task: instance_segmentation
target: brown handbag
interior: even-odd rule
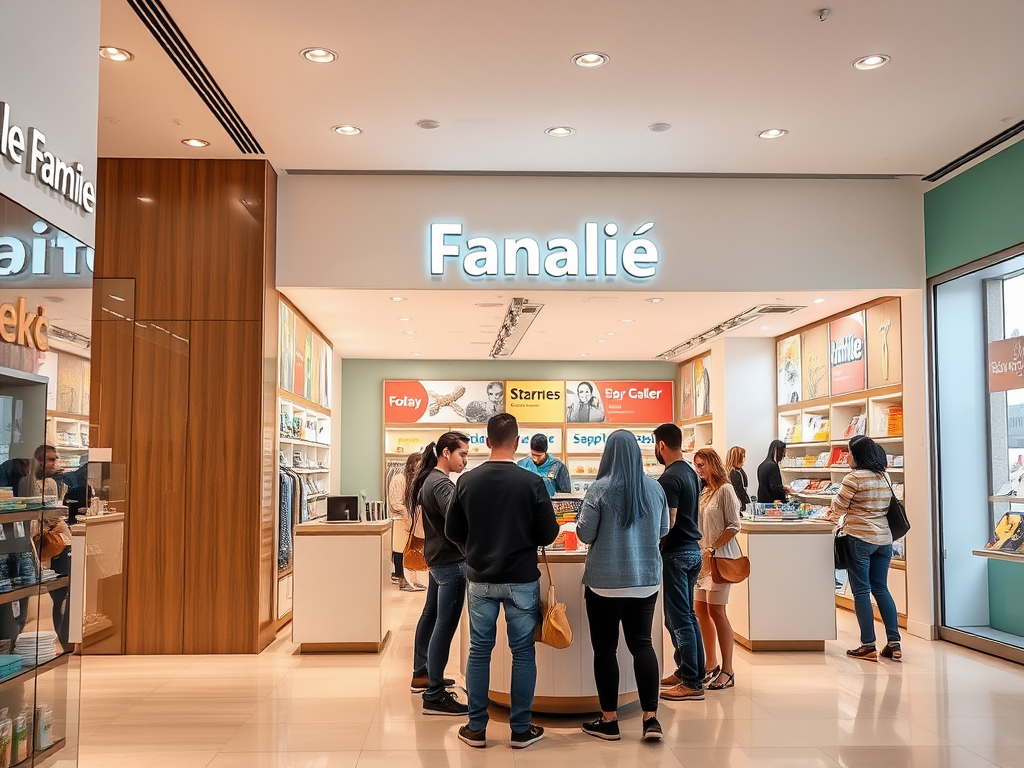
[[[403,553],[403,567],[413,571],[424,572],[428,571],[429,567],[425,559],[424,550],[425,540],[410,533],[406,546]]]
[[[749,559],[741,554],[738,559],[717,558],[713,552],[710,558],[710,564],[712,579],[716,584],[733,584],[742,582],[750,576],[750,564]]]
[[[542,548],[541,553],[547,572],[549,583],[547,602],[541,601],[541,620],[538,624],[535,631],[535,641],[557,649],[566,649],[572,644],[573,636],[571,627],[565,614],[566,608],[564,604],[557,601],[549,563],[545,552]]]
[[[63,534],[66,530],[70,534],[67,524],[63,519],[58,519],[33,538],[40,560],[48,560],[59,555],[67,545]]]

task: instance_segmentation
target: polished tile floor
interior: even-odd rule
[[[508,749],[508,725],[491,720],[487,750],[471,750],[455,738],[462,719],[425,717],[419,711],[420,698],[409,694],[412,632],[424,597],[395,591],[393,595],[395,634],[381,655],[299,656],[286,631],[264,654],[252,657],[88,657],[83,660],[80,765],[84,768],[369,768],[461,768],[517,768],[578,765],[705,768],[728,766],[919,768],[1024,768],[1024,668],[947,644],[905,638],[905,663],[871,664],[844,658],[843,649],[856,645],[854,616],[840,610],[840,641],[829,644],[825,654],[753,654],[738,650],[736,689],[710,694],[705,702],[663,703],[659,715],[666,732],[661,745],[640,744],[639,712],[623,715],[621,742],[602,742],[579,732],[580,718],[537,718],[548,729],[544,740],[525,750]]]

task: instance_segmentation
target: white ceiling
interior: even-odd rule
[[[634,293],[567,291],[516,292],[543,307],[512,356],[517,360],[565,360],[581,358],[597,360],[650,360],[678,344],[754,306],[767,303],[806,305],[796,313],[757,320],[730,333],[742,337],[774,337],[879,297],[879,291],[853,290],[816,292]],[[423,359],[487,359],[513,293],[495,291],[389,291],[288,288],[283,291],[332,342],[336,353],[345,358],[412,359],[417,351]],[[691,356],[699,347],[680,355],[679,362]],[[646,300],[655,297],[664,299],[657,304]],[[499,304],[482,308],[477,304]]]
[[[290,0],[163,0],[168,10],[278,169],[476,171],[539,171],[815,174],[925,174],[979,144],[1024,117],[1024,58],[1018,54],[1024,2],[1014,0],[834,0],[829,20],[819,23],[814,5],[794,0],[632,0],[493,3],[474,0]],[[241,155],[124,0],[102,0],[102,43],[131,49],[137,59],[124,65],[101,60],[100,156],[236,158]],[[601,69],[583,70],[570,64],[571,55],[588,49],[608,53],[612,62]],[[315,65],[300,59],[299,50],[311,46],[329,47],[341,55],[333,65]],[[890,65],[867,73],[852,69],[852,60],[875,52],[892,56]],[[339,123],[354,123],[366,131],[358,137],[337,136],[328,129]],[[549,138],[543,129],[568,124],[579,132],[566,139]],[[787,128],[789,136],[768,142],[755,136],[771,127]],[[192,151],[179,143],[186,136],[208,139],[211,147]],[[441,121],[441,129],[426,132],[413,124],[424,117]],[[645,128],[653,122],[669,122],[673,130],[656,135]]]

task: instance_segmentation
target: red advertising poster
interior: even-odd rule
[[[606,423],[629,424],[658,424],[674,421],[674,383],[670,381],[594,381],[604,410]]]
[[[384,381],[384,418],[386,423],[400,424],[413,423],[486,423],[490,417],[505,411],[505,381]]]
[[[865,341],[865,321],[863,312],[859,312],[829,323],[829,349],[831,380],[831,392],[833,396],[864,390],[866,386],[866,363],[867,357]]]

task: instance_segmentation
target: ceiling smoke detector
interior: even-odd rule
[[[439,121],[435,120],[427,119],[416,121],[416,125],[420,128],[426,130],[433,130],[439,128],[441,124]]]

